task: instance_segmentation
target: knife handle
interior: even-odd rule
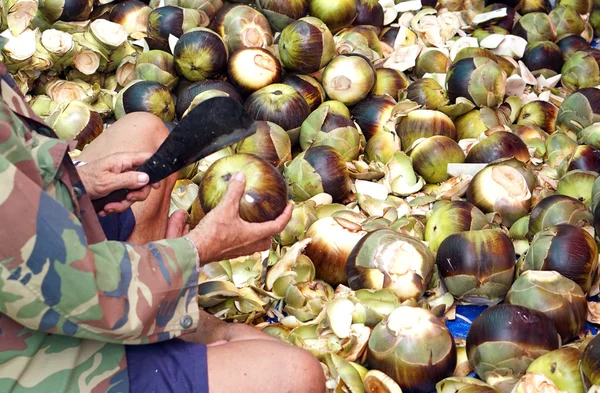
[[[133,190],[129,189],[120,189],[112,192],[106,196],[92,201],[92,203],[96,212],[99,212],[103,210],[105,206],[109,203],[116,202],[120,202],[126,199],[126,196]]]

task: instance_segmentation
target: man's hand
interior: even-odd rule
[[[122,212],[129,208],[134,202],[145,200],[149,195],[151,188],[158,188],[158,183],[149,187],[148,183],[149,179],[148,175],[142,172],[136,172],[131,170],[143,164],[146,160],[152,156],[152,153],[117,153],[95,161],[90,162],[77,168],[80,177],[89,195],[92,200],[101,198],[116,190],[123,188],[127,188],[136,190],[129,193],[124,201],[111,203],[107,204],[99,214],[102,215]]]
[[[291,217],[293,206],[288,204],[282,214],[274,220],[262,223],[251,223],[243,220],[239,215],[239,204],[244,192],[245,182],[244,174],[240,172],[230,178],[227,191],[218,205],[205,216],[196,227],[187,236],[196,244],[202,264],[251,254],[258,251],[263,251],[271,247],[271,237],[284,229]]]

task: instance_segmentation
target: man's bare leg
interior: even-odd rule
[[[158,117],[146,112],[135,112],[125,116],[109,127],[92,142],[84,148],[78,160],[89,162],[115,153],[132,152],[155,152],[170,133],[164,124]],[[176,173],[160,182],[160,188],[152,190],[147,200],[132,205],[132,210],[136,220],[136,226],[131,236],[127,241],[136,244],[144,244],[148,242],[166,238],[168,233],[169,237],[178,237],[184,235],[185,221],[189,218],[183,213],[178,213],[171,220],[167,220],[169,209],[171,192],[178,177]],[[171,226],[168,232],[168,225]]]
[[[323,370],[318,360],[307,351],[282,342],[275,342],[268,340],[246,340],[208,347],[208,376],[210,393],[229,393],[233,392],[256,393],[325,393],[325,379]]]
[[[325,381],[323,371],[317,359],[305,350],[287,344],[251,326],[240,323],[226,323],[201,310],[197,333],[180,337],[183,341],[208,344],[208,365],[209,389],[211,393],[241,392],[250,393],[325,393]]]

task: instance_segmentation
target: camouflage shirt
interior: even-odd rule
[[[89,199],[73,165],[68,156],[68,143],[55,138],[55,134],[33,113],[17,90],[4,65],[0,64],[0,231],[0,392],[33,392],[37,393],[70,392],[129,392],[125,344],[142,344],[170,339],[194,329],[198,320],[197,292],[198,268],[197,250],[191,241],[184,238],[154,242],[141,246],[106,240]]]

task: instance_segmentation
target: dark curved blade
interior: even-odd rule
[[[243,106],[238,102],[228,97],[217,97],[204,101],[194,108],[180,121],[154,155],[137,170],[145,172],[150,176],[150,184],[161,180],[184,167],[213,153],[237,142],[255,133],[256,129],[254,120],[244,112]]]
[[[158,182],[188,165],[224,148],[245,139],[256,132],[256,125],[253,119],[245,113],[242,105],[237,101],[228,97],[215,97],[202,102],[194,108],[179,122],[153,156],[136,170],[149,174],[150,184]],[[131,190],[121,189],[113,192],[105,197],[92,201],[96,211],[101,211],[107,203],[122,201]]]

